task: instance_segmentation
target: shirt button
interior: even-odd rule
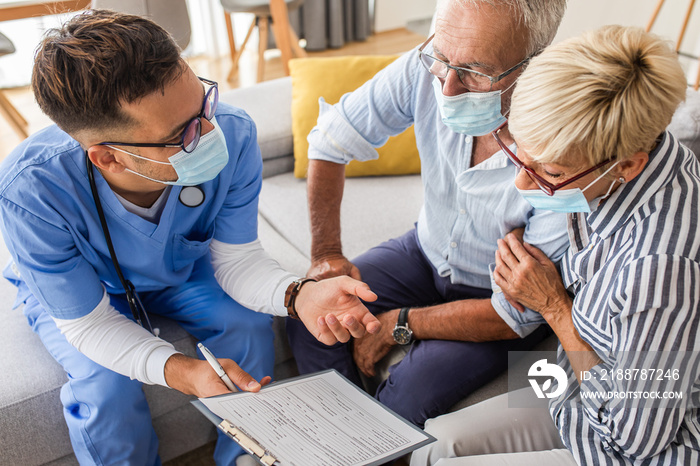
[[[457,243],[455,242],[451,242],[450,244],[451,248],[455,248],[457,247]]]
[[[459,213],[463,215],[466,214],[466,210],[464,209],[460,209]]]

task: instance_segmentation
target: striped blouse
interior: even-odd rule
[[[575,296],[572,310],[574,325],[583,339],[595,350],[602,362],[593,368],[579,387],[565,353],[560,346],[557,361],[569,374],[569,385],[564,395],[551,401],[550,412],[565,444],[581,465],[700,465],[700,309],[700,162],[669,133],[665,133],[650,156],[648,164],[637,178],[622,186],[590,214],[569,214],[570,249],[562,263],[563,282]],[[659,389],[683,393],[683,398],[656,400],[658,409],[642,407],[632,393]],[[630,368],[664,370],[661,382],[649,380],[651,372],[624,372]],[[623,395],[602,399],[594,395],[609,392]],[[664,361],[659,355],[674,355]]]

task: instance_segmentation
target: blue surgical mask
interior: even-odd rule
[[[551,197],[539,189],[531,190],[518,190],[522,197],[528,201],[534,208],[538,209],[564,213],[582,212],[587,213],[591,213],[591,204],[594,206],[609,195],[616,181],[612,182],[605,196],[595,199],[589,203],[583,192],[585,191],[612,170],[619,162],[616,162],[602,174],[582,189],[578,188],[555,191]]]
[[[215,178],[227,164],[229,160],[229,155],[224,135],[214,116],[210,121],[214,125],[214,129],[207,133],[202,135],[195,149],[189,153],[182,150],[168,158],[168,162],[163,162],[147,158],[124,150],[115,146],[107,146],[137,158],[164,165],[172,165],[179,178],[175,181],[165,181],[152,178],[127,168],[124,170],[149,180],[167,185],[196,186]]]
[[[501,113],[501,93],[511,89],[512,85],[504,91],[499,90],[487,92],[467,92],[453,96],[445,96],[442,91],[442,84],[436,76],[433,81],[433,87],[443,123],[452,130],[459,133],[476,137],[486,135],[497,129],[506,119]]]

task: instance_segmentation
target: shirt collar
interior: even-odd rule
[[[470,169],[483,170],[503,169],[509,165],[515,166],[506,155],[503,150],[499,149],[498,151],[493,154],[488,158],[479,164]],[[517,153],[517,148],[515,142],[508,146],[511,150]]]
[[[638,210],[641,206],[646,204],[650,198],[670,182],[678,169],[683,157],[683,151],[679,151],[679,143],[670,133],[664,132],[660,141],[655,148],[649,155],[649,161],[640,174],[632,180],[620,187],[593,212],[587,215],[587,221],[591,228],[595,232],[602,238],[608,238],[625,224]]]

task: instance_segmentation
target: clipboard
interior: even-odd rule
[[[273,466],[278,460],[271,455],[254,440],[235,427],[228,421],[221,418],[213,413],[199,400],[194,400],[190,402],[220,430],[241,446],[246,452],[257,459],[260,464],[267,466]]]
[[[286,466],[291,465],[304,466],[351,465],[373,466],[383,464],[437,440],[381,404],[335,370],[327,370],[315,373],[283,380],[264,387],[259,393],[237,392],[204,399],[193,400],[192,404],[226,435],[236,442],[263,466]],[[215,410],[221,409],[224,404],[237,412],[244,411],[246,403],[262,403],[267,395],[276,392],[272,396],[284,396],[291,400],[303,391],[306,397],[306,391],[314,386],[323,387],[318,394],[314,392],[312,396],[326,397],[326,408],[331,407],[338,399],[342,400],[343,409],[360,417],[364,423],[361,430],[355,430],[345,438],[337,432],[333,432],[333,441],[337,441],[347,453],[348,445],[358,444],[358,435],[370,435],[372,425],[375,429],[386,425],[389,437],[395,431],[405,444],[389,447],[379,453],[380,447],[389,442],[379,442],[380,446],[372,445],[373,452],[370,456],[366,450],[363,454],[359,447],[352,454],[362,454],[367,458],[357,462],[350,462],[347,458],[334,455],[331,448],[322,451],[326,458],[310,455],[301,462],[288,461],[284,456],[285,447],[267,439],[271,446],[255,438],[255,428],[247,427],[241,419],[226,419],[214,413],[205,403],[215,406]],[[309,426],[298,426],[293,419],[289,425],[281,426],[285,430],[281,436],[288,442],[295,442],[295,450],[303,450],[307,445],[319,454],[321,445],[309,441],[309,437],[300,432],[309,431]],[[318,412],[307,412],[308,416],[333,416],[329,411],[319,408]],[[311,435],[326,435],[329,428]],[[257,433],[261,433],[265,426],[256,425]],[[280,410],[294,409],[286,407],[295,403],[287,403]],[[250,409],[258,412],[258,405]],[[329,422],[338,423],[339,418]],[[300,406],[306,402],[299,401]]]

